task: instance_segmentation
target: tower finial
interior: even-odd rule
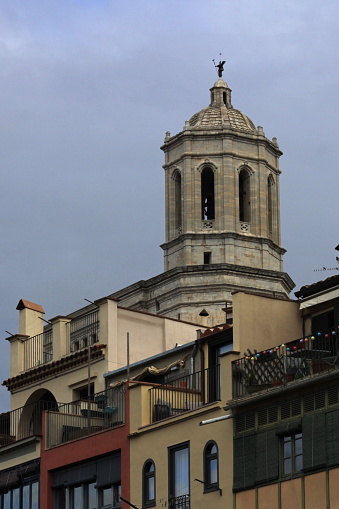
[[[217,63],[216,65],[214,58],[213,61],[214,65],[217,70],[218,76],[221,77],[224,70],[224,64],[227,62],[225,61],[221,61],[221,58],[218,65]],[[219,53],[220,57],[221,57],[222,53]]]

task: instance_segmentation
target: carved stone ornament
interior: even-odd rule
[[[177,174],[179,173],[181,176],[181,168],[178,166],[174,165],[169,168],[170,173],[170,177],[171,179],[175,179]]]
[[[250,230],[250,224],[246,222],[240,222],[240,230],[243,232],[249,232]]]
[[[218,166],[207,158],[204,161],[197,166],[196,165],[196,170],[200,172],[200,173],[205,169],[203,168],[209,167],[214,173],[217,169],[218,171]]]
[[[213,227],[213,222],[211,221],[203,221],[203,229],[212,229]]]

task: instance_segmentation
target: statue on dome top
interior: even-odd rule
[[[219,78],[220,77],[222,77],[222,74],[224,70],[224,63],[225,65],[226,61],[219,61],[219,64],[216,64],[214,58],[213,61],[214,65],[217,70]],[[221,57],[221,52],[220,55]]]

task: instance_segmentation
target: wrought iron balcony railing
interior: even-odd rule
[[[24,345],[24,371],[52,361],[53,355],[53,345],[52,328],[38,335],[29,338],[25,340]]]
[[[154,387],[150,389],[151,413],[151,422],[156,422],[172,416],[178,415],[183,413],[200,407],[208,403],[220,400],[220,364],[213,367],[181,377],[170,382]]]
[[[252,353],[249,349],[245,357],[232,361],[233,385],[233,398],[239,398],[260,391],[291,382],[305,377],[339,368],[339,328],[324,331],[285,343],[259,352],[255,349]]]
[[[72,352],[85,348],[99,341],[99,314],[98,309],[94,311],[86,314],[73,319],[69,324],[67,324],[68,329],[69,345],[69,351]]]
[[[46,412],[46,447],[48,448],[102,431],[125,424],[125,397],[126,393],[125,384],[121,386],[109,389],[93,395],[89,398],[61,405],[57,409]]]
[[[0,447],[4,446],[33,435],[40,435],[42,432],[42,412],[48,410],[57,409],[60,404],[52,401],[37,401],[37,402],[23,406],[15,410],[0,414]]]
[[[186,494],[187,495],[183,495],[176,497],[169,498],[168,503],[169,509],[189,509],[190,507],[190,495]]]

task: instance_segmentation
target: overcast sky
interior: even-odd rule
[[[18,333],[18,301],[23,298],[42,305],[48,318],[69,313],[85,304],[84,298],[94,300],[141,279],[146,279],[163,271],[162,250],[158,247],[164,240],[164,194],[163,155],[159,148],[168,129],[173,135],[181,130],[186,119],[209,104],[209,89],[218,78],[211,59],[219,59],[219,52],[226,61],[224,77],[232,90],[232,103],[263,128],[268,139],[276,136],[284,154],[281,159],[281,198],[282,244],[287,250],[284,267],[296,284],[296,289],[339,272],[317,272],[313,269],[337,267],[334,248],[338,243],[338,86],[338,2],[334,0],[288,0],[284,2],[273,0],[212,0],[0,0],[0,157],[1,179],[1,252],[0,327],[2,339],[0,366],[1,381],[9,376],[9,348],[6,331]],[[8,394],[5,388],[0,388],[0,410],[8,409]]]

